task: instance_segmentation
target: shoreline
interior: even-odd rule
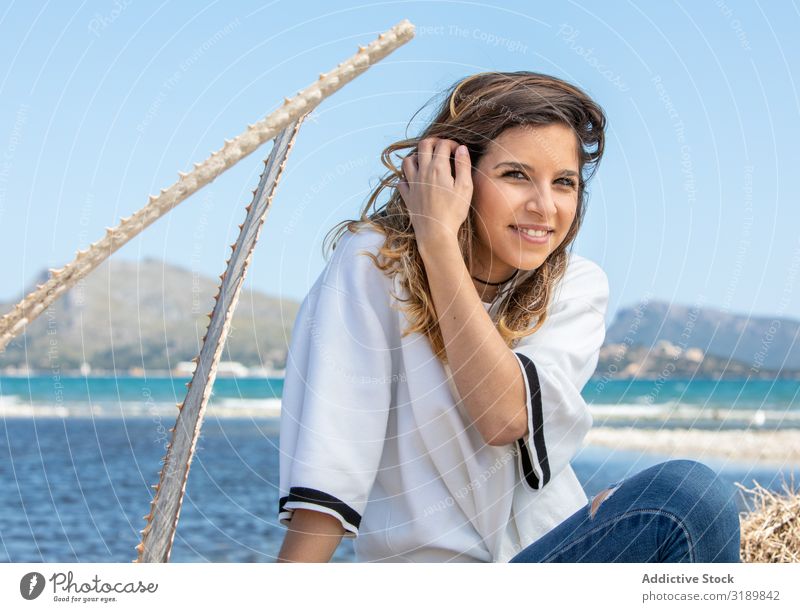
[[[800,466],[800,430],[795,429],[770,431],[748,430],[722,430],[714,431],[694,429],[678,429],[644,430],[631,427],[597,427],[591,429],[585,438],[585,444],[598,447],[634,451],[696,459],[729,460],[735,462],[753,461],[759,464]]]
[[[742,428],[732,429],[697,429],[684,428],[644,429],[628,426],[612,427],[595,425],[587,434],[583,445],[614,450],[639,451],[648,454],[697,459],[725,460],[738,463],[751,462],[777,467],[790,465],[800,467],[800,428],[763,430]],[[0,397],[0,419],[82,419],[124,419],[129,418],[176,419],[178,411],[172,402],[125,403],[104,402],[87,406],[81,402],[34,406],[27,402],[3,402]],[[249,419],[269,421],[279,421],[280,413],[280,398],[232,401],[227,399],[217,402],[210,402],[205,412],[206,419]]]

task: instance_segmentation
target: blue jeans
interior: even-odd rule
[[[721,481],[713,470],[701,463],[688,460],[670,460],[653,466],[610,486],[608,494],[596,505],[591,502],[514,556],[509,562],[589,562],[598,563],[621,562],[656,562],[661,563],[684,562],[740,562],[740,528],[734,488]]]

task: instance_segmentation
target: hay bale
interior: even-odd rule
[[[740,514],[741,534],[741,561],[753,563],[777,563],[800,562],[800,491],[794,487],[794,482],[789,486],[784,480],[783,487],[785,495],[771,491],[760,485],[756,480],[754,489],[748,489],[739,483],[734,483],[742,490],[752,495],[754,506],[753,511]]]

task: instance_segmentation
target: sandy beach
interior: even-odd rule
[[[706,458],[728,459],[734,461],[754,461],[762,463],[800,465],[800,430],[761,431],[755,430],[731,430],[711,431],[695,429],[678,429],[646,430],[634,428],[610,428],[599,427],[591,429],[586,438],[586,444],[617,449],[634,450],[700,460]]]

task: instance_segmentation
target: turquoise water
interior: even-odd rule
[[[43,376],[21,377],[0,377],[0,398],[24,401],[42,405],[52,405],[62,402],[106,402],[110,401],[143,402],[149,398],[157,402],[175,403],[183,398],[189,378],[171,377],[148,378],[136,377],[65,377]],[[214,395],[221,398],[266,399],[279,398],[283,388],[283,379],[242,378],[217,378],[214,388]]]
[[[634,425],[641,427],[685,426],[716,429],[729,427],[800,428],[800,381],[713,381],[705,380],[615,381],[590,380],[581,393],[592,408],[596,426]],[[188,378],[84,377],[71,378],[36,376],[28,378],[0,377],[0,415],[29,416],[168,416],[176,413],[175,404],[183,399]],[[275,416],[283,387],[283,379],[247,379],[217,378],[210,405],[226,416]]]
[[[665,426],[705,428],[711,429],[753,427],[769,429],[800,428],[800,380],[742,380],[720,381],[707,380],[625,381],[605,382],[592,379],[583,389],[582,394],[592,407],[596,425],[633,425],[641,427],[658,427]]]

